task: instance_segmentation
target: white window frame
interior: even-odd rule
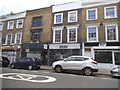
[[[14,21],[10,21],[8,23],[7,29],[13,29],[14,26]],[[13,24],[12,28],[9,28],[10,26],[9,27],[10,23],[11,22],[13,23]]]
[[[1,25],[0,31],[4,30],[3,29],[4,23],[0,23]]]
[[[117,18],[117,11],[116,6],[107,6],[109,7],[104,7],[104,18],[106,19],[113,18]],[[106,14],[106,9],[109,8],[114,8],[115,12],[114,10],[115,14],[115,17],[107,17]]]
[[[78,14],[77,9],[76,11],[72,11],[68,12],[68,22],[77,22],[78,16]],[[70,21],[70,14],[72,13],[76,13],[76,20],[74,21]]]
[[[15,34],[15,44],[17,44],[16,42],[17,38],[17,34],[20,34],[20,43],[19,44],[23,44],[21,43],[22,39],[22,32],[19,32]]]
[[[76,26],[71,26],[73,27],[69,26],[71,27],[67,27],[67,41],[68,43],[77,42],[77,38],[78,34],[77,35],[78,31],[77,33],[78,27]],[[71,29],[75,29],[76,31],[76,40],[74,41],[70,41],[69,38],[69,30]]]
[[[6,38],[5,45],[9,44],[7,43],[8,37],[8,35],[11,35],[10,45],[12,45],[12,33],[8,33],[10,34],[6,34]]]
[[[53,43],[62,43],[62,28],[54,28],[53,31]],[[61,30],[61,41],[59,42],[55,42],[55,31],[58,31],[56,30]]]
[[[97,8],[93,8],[91,9],[87,9],[86,14],[86,15],[87,18],[85,19],[90,20],[97,20],[98,18],[98,12]],[[94,15],[96,15],[95,19],[89,19],[88,16],[88,11],[92,11],[95,10],[96,12],[96,14]]]
[[[16,28],[23,28],[23,23],[23,19],[18,19],[20,20],[17,20]],[[22,26],[20,27],[19,27],[18,23],[19,25],[19,21],[22,21]]]
[[[118,25],[116,24],[112,24],[110,25],[105,25],[105,32],[106,38],[106,42],[112,42],[120,40],[118,38]],[[110,26],[115,26],[116,28],[116,40],[107,40],[107,27],[109,27]]]
[[[98,26],[91,26],[87,26],[87,42],[98,42]],[[96,41],[89,41],[89,35],[88,37],[89,33],[88,32],[89,28],[94,28],[95,27],[96,29]]]
[[[60,24],[63,23],[63,13],[58,13],[54,14],[54,24]],[[56,22],[56,17],[57,15],[61,15],[61,22],[56,23],[58,22]]]

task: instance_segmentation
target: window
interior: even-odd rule
[[[99,63],[112,63],[110,64],[114,63],[112,61],[112,52],[110,51],[95,51],[95,60]]]
[[[31,33],[31,42],[35,43],[39,43],[40,41],[40,31],[34,31],[32,32]]]
[[[7,29],[13,29],[14,25],[14,21],[9,21],[8,24]]]
[[[15,43],[17,44],[21,44],[22,34],[23,33],[16,33],[15,36]]]
[[[87,20],[96,20],[97,18],[97,8],[93,9],[88,9],[87,12]]]
[[[40,17],[33,17],[32,20],[32,24],[33,28],[35,26],[41,26],[42,24],[42,16],[38,16]]]
[[[105,25],[106,33],[106,41],[118,41],[118,26],[116,25],[107,25],[106,27]]]
[[[57,13],[59,14],[55,14],[54,17],[54,24],[59,24],[63,22],[63,13]]]
[[[3,30],[3,23],[0,23],[0,30]]]
[[[111,7],[106,7],[104,8],[104,12],[105,18],[116,18],[117,16],[116,6],[109,6]]]
[[[91,26],[87,28],[87,42],[94,42],[98,41],[98,30],[97,26],[91,27]]]
[[[77,22],[77,11],[70,11],[72,12],[68,12],[68,22]]]
[[[54,36],[53,34],[53,43],[62,43],[62,29],[60,27],[59,29],[55,29],[53,32]]]
[[[73,28],[69,27],[68,30],[68,42],[77,42],[77,27],[71,27]]]
[[[23,19],[19,19],[21,20],[17,20],[17,23],[16,28],[23,28]]]
[[[12,34],[8,34],[7,36],[6,34],[6,44],[11,44],[12,40]]]
[[[75,57],[69,57],[65,59],[67,60],[65,61],[75,61]]]

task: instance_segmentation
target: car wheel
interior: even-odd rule
[[[28,67],[29,70],[32,70],[33,68],[30,64]]]
[[[15,67],[16,66],[12,64],[11,67],[11,69],[14,69]]]
[[[88,76],[92,75],[92,71],[91,68],[85,68],[84,70],[84,74]]]
[[[56,66],[55,69],[56,72],[59,73],[63,71],[62,67],[60,66]]]

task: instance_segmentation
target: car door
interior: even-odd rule
[[[65,69],[74,70],[74,64],[75,58],[73,57],[69,57],[65,59],[64,58],[63,65],[64,70]]]
[[[85,64],[85,58],[81,57],[75,57],[74,65],[74,69],[77,70],[82,70]]]

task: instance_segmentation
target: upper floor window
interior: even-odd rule
[[[59,29],[54,29],[53,32],[53,43],[62,43],[62,29],[58,28]]]
[[[54,15],[54,24],[59,24],[63,22],[63,13],[58,13]]]
[[[106,34],[106,41],[118,41],[118,26],[116,25],[107,25],[105,26]]]
[[[12,42],[12,34],[7,34],[6,37],[6,44],[10,45]]]
[[[68,38],[68,40],[67,38],[68,42],[77,42],[77,27],[68,27],[68,36],[67,34]]]
[[[32,30],[31,31],[31,42],[35,43],[39,43],[41,38],[41,29],[34,29]]]
[[[3,23],[0,23],[0,30],[3,30]]]
[[[106,7],[104,8],[104,12],[105,18],[116,18],[117,16],[116,6],[109,6],[111,7]]]
[[[42,16],[37,16],[39,17],[33,17],[32,20],[32,24],[33,28],[35,26],[41,26],[42,24]]]
[[[14,21],[9,21],[8,24],[7,29],[13,29],[14,25]]]
[[[97,42],[98,40],[98,27],[96,26],[88,26],[87,29],[87,42]]]
[[[97,8],[93,9],[88,9],[87,12],[87,20],[96,20],[97,18]]]
[[[19,19],[21,20],[17,20],[17,23],[16,28],[23,28],[23,19]]]
[[[72,12],[68,12],[68,22],[77,22],[77,11],[70,11]]]
[[[15,36],[15,44],[21,44],[22,37],[22,33],[16,33]]]

